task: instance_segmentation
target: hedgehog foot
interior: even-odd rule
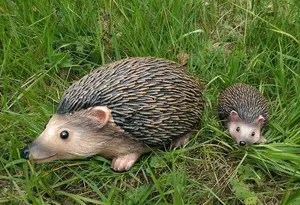
[[[259,138],[258,143],[266,143],[267,141],[267,140],[264,136],[260,136],[260,140]]]
[[[121,172],[122,171],[128,171],[133,165],[136,161],[141,155],[140,153],[132,153],[130,154],[118,156],[114,158],[113,157],[111,168],[115,171]]]
[[[171,145],[171,148],[174,148],[182,146],[186,144],[189,140],[192,135],[192,132],[191,132],[189,133],[188,133],[182,137],[178,139],[173,141]]]

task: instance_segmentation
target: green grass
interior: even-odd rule
[[[300,204],[300,10],[299,0],[211,0],[207,1],[195,0],[150,0],[80,1],[0,0],[0,93],[1,97],[0,130],[0,203],[13,204],[159,204],[295,204]],[[151,56],[162,57],[177,61],[179,53],[187,53],[189,57],[189,71],[206,82],[205,99],[205,111],[199,130],[186,147],[169,152],[159,151],[142,157],[129,172],[115,173],[110,168],[110,161],[98,156],[90,159],[70,161],[59,161],[38,165],[20,158],[20,149],[37,137],[52,114],[56,112],[56,107],[64,90],[73,82],[100,65],[130,56]],[[245,82],[256,86],[266,97],[270,103],[271,115],[265,134],[270,143],[250,146],[244,149],[238,147],[228,135],[218,119],[216,111],[218,92],[234,82]]]

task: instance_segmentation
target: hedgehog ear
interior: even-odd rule
[[[108,123],[110,117],[111,111],[106,107],[108,106],[95,106],[97,107],[93,107],[90,112],[91,112],[91,115],[96,118],[96,120],[104,126]]]
[[[230,120],[236,121],[240,120],[240,118],[237,112],[233,110],[230,112]]]
[[[257,124],[261,127],[263,126],[265,119],[262,115],[258,115],[260,116],[256,119]]]

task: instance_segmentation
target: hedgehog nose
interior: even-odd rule
[[[246,142],[244,141],[240,141],[239,144],[241,146],[245,146],[246,144]]]
[[[29,158],[30,152],[28,146],[26,146],[21,152],[21,157],[23,157],[23,158],[28,160]]]

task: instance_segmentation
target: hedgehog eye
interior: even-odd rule
[[[238,133],[240,131],[240,127],[237,127],[236,130]]]
[[[253,131],[251,134],[251,136],[255,136],[255,132]]]
[[[69,135],[68,131],[64,131],[66,130],[62,131],[60,134],[60,136],[62,139],[66,139],[70,136]]]

